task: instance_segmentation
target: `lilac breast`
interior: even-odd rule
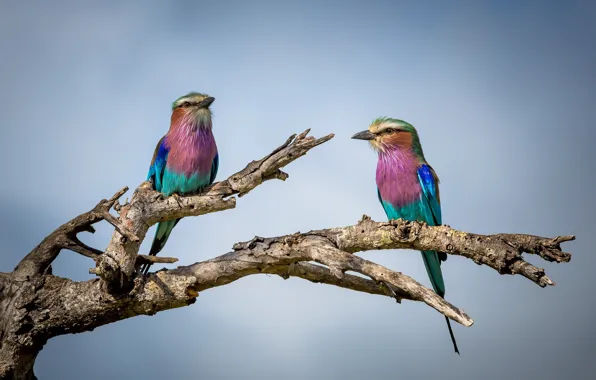
[[[214,137],[210,128],[198,128],[194,130],[189,128],[178,128],[167,135],[167,142],[170,149],[167,162],[168,169],[180,174],[184,174],[189,177],[195,174],[201,175],[210,173],[213,160],[217,152],[217,148]]]
[[[420,165],[418,160],[413,153],[399,149],[392,149],[380,153],[376,173],[376,183],[383,200],[390,203],[397,208],[404,206],[420,199],[422,189],[418,177],[417,170]]]

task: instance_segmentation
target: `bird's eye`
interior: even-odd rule
[[[188,102],[184,102],[182,105],[182,107],[189,107],[190,105],[190,103]]]
[[[385,133],[394,133],[396,130],[392,128],[389,128],[385,130]]]

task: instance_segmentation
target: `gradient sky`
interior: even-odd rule
[[[590,237],[594,235],[596,135],[592,124],[596,118],[596,8],[593,1],[402,1],[138,1],[66,2],[0,1],[0,161],[4,163],[0,200],[0,270],[8,271],[50,231],[125,185],[135,188],[145,177],[155,144],[168,129],[171,101],[192,89],[214,95],[214,132],[220,149],[220,180],[273,150],[291,134],[309,128],[317,137],[334,131],[336,138],[288,166],[289,180],[266,183],[238,201],[237,209],[185,220],[177,226],[163,253],[189,264],[225,253],[238,241],[356,223],[364,212],[376,220],[386,219],[374,191],[375,156],[365,143],[348,138],[382,115],[404,119],[418,128],[426,157],[441,177],[444,222],[455,228],[480,233],[517,232],[551,236],[576,233],[578,240],[563,247],[574,254],[571,264],[550,264],[530,256],[529,261],[543,267],[558,285],[544,290],[520,276],[504,276],[454,255],[443,265],[448,300],[463,309],[476,321],[473,327],[454,326],[462,356],[454,355],[443,318],[429,307],[409,301],[399,305],[389,299],[277,276],[254,276],[202,293],[193,306],[131,319],[83,333],[51,339],[37,359],[35,370],[39,379],[365,379],[540,379],[587,378],[596,370],[596,301],[592,280],[596,257]],[[409,275],[430,287],[420,255],[412,251],[364,252],[362,256]],[[92,261],[64,251],[54,265],[55,274],[86,280]],[[102,224],[95,235],[84,236],[86,242],[103,249],[112,229]]]

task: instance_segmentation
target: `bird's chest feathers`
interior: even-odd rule
[[[164,176],[164,181],[169,183],[167,187],[176,192],[191,192],[208,185],[211,174],[211,170],[214,158],[217,153],[217,147],[213,136],[211,130],[200,129],[196,130],[191,130],[173,131],[167,135],[166,140],[169,150]]]
[[[376,181],[382,200],[389,203],[396,209],[409,205],[420,200],[422,191],[417,172],[420,165],[418,158],[411,151],[407,150],[396,149],[380,153],[376,174]]]

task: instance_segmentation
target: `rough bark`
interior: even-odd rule
[[[329,135],[319,139],[307,137],[308,130],[297,136],[291,136],[284,144],[262,159],[251,163],[241,171],[195,195],[164,198],[152,189],[150,183],[144,183],[135,190],[130,202],[120,205],[117,200],[129,189],[124,188],[109,199],[100,201],[92,210],[59,227],[26,256],[11,273],[0,273],[0,379],[32,379],[35,358],[48,339],[59,335],[89,331],[96,327],[139,315],[151,315],[160,311],[189,305],[196,302],[199,292],[227,284],[246,276],[260,273],[277,274],[284,278],[295,277],[362,292],[390,297],[400,302],[404,299],[422,302],[465,326],[471,326],[473,321],[468,315],[410,277],[354,255],[360,251],[386,249],[436,250],[468,258],[479,264],[487,265],[502,274],[520,274],[541,286],[556,285],[542,270],[524,261],[522,253],[536,254],[548,261],[567,262],[572,255],[561,251],[561,242],[573,240],[574,236],[552,238],[514,234],[480,235],[458,231],[447,226],[432,227],[422,223],[401,220],[377,223],[366,216],[356,225],[269,238],[256,237],[250,241],[235,244],[232,251],[209,260],[170,270],[163,270],[143,276],[136,271],[142,263],[175,263],[177,258],[145,256],[137,252],[150,226],[160,221],[198,215],[230,209],[236,206],[235,194],[241,197],[269,179],[285,179],[289,176],[280,169],[334,136]],[[96,279],[80,282],[51,275],[51,264],[62,249],[68,249],[93,259],[97,265],[89,271],[98,275]],[[77,233],[94,231],[92,225],[103,220],[108,222],[116,228],[107,248],[103,251],[84,245],[77,237]],[[366,277],[347,274],[347,270],[358,273]],[[109,212],[112,208],[118,212],[118,217]]]

